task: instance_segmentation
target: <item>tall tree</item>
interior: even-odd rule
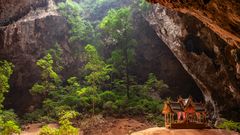
[[[98,54],[96,48],[93,46],[89,44],[85,47],[85,50],[88,62],[87,63],[84,68],[86,72],[88,72],[86,76],[85,77],[87,83],[87,87],[85,87],[80,91],[79,92],[80,95],[84,95],[89,94],[88,96],[90,96],[92,100],[93,114],[94,114],[95,107],[95,103],[97,91],[101,89],[101,87],[105,81],[110,79],[109,73],[112,71],[111,65],[105,63]]]
[[[126,7],[118,9],[113,9],[108,12],[107,16],[103,18],[99,25],[99,28],[105,32],[107,38],[105,39],[106,43],[110,43],[111,45],[115,45],[116,50],[112,52],[112,61],[116,68],[121,71],[123,72],[127,92],[127,97],[129,97],[130,81],[129,66],[132,61],[133,63],[135,53],[135,49],[134,48],[136,44],[136,42],[133,38],[133,31],[134,29],[132,23],[132,17],[131,8],[129,7]],[[119,65],[123,65],[123,70],[122,67]],[[116,61],[116,59],[118,60],[120,61]]]
[[[95,37],[95,33],[93,27],[89,21],[84,18],[82,14],[83,12],[83,7],[81,7],[78,3],[71,0],[66,0],[66,2],[62,2],[58,4],[58,8],[61,14],[66,17],[66,18],[68,22],[71,27],[70,31],[70,36],[69,41],[72,42],[80,41],[85,43],[92,43],[92,42]]]
[[[3,106],[2,103],[4,100],[4,94],[8,92],[9,91],[9,87],[10,87],[8,82],[10,77],[13,72],[12,68],[14,67],[13,64],[4,60],[5,61],[0,61],[0,111]]]
[[[41,80],[33,85],[32,90],[31,88],[31,93],[34,94],[39,94],[45,97],[48,95],[49,91],[54,90],[56,90],[56,86],[61,82],[61,80],[58,74],[54,71],[53,66],[54,62],[51,54],[48,53],[48,54],[41,59],[38,60],[36,64],[38,65],[41,70]]]

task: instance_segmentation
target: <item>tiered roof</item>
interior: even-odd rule
[[[177,112],[187,112],[191,113],[196,112],[204,112],[205,110],[205,108],[203,104],[201,103],[194,103],[191,96],[189,98],[185,99],[184,99],[180,97],[178,100],[178,102],[174,102],[170,101],[165,102],[165,104],[162,112],[163,114]]]

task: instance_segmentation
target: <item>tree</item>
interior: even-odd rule
[[[58,8],[61,14],[66,17],[66,18],[68,22],[71,27],[70,31],[70,36],[69,41],[72,42],[81,41],[87,43],[91,43],[95,37],[96,36],[92,25],[91,24],[91,23],[82,17],[81,14],[83,12],[83,8],[77,3],[71,0],[66,0],[66,2],[62,2],[58,4]]]
[[[105,39],[105,41],[113,45],[116,45],[116,49],[112,53],[112,60],[111,60],[115,68],[122,73],[119,73],[124,75],[123,79],[125,80],[127,97],[129,98],[130,80],[129,69],[129,65],[134,61],[135,51],[136,40],[133,39],[133,31],[134,29],[132,23],[131,14],[132,16],[130,7],[125,7],[123,8],[117,9],[113,9],[108,12],[107,16],[103,18],[99,25],[99,28],[105,32],[108,38]]]
[[[161,93],[162,90],[165,89],[169,88],[170,87],[166,84],[165,84],[163,80],[158,80],[156,76],[152,73],[151,72],[148,76],[148,79],[143,86],[142,89],[141,93],[145,95],[150,94],[147,92],[151,91],[155,91]]]
[[[4,100],[4,94],[5,94],[10,91],[9,90],[10,87],[8,81],[9,83],[9,79],[13,72],[13,67],[15,66],[11,63],[5,60],[4,61],[0,61],[0,134],[3,135],[7,135],[15,133],[20,133],[20,129],[14,120],[14,113],[10,112],[11,111],[6,111],[2,110],[3,106],[2,103]],[[8,115],[12,117],[9,120]]]
[[[3,108],[2,102],[4,101],[4,94],[8,92],[10,87],[8,82],[10,77],[13,72],[13,68],[12,70],[13,66],[14,68],[13,64],[5,60],[4,61],[0,61],[0,109]]]
[[[100,90],[103,83],[108,80],[110,79],[109,73],[112,71],[111,65],[105,63],[98,54],[96,48],[93,46],[89,44],[85,47],[85,50],[88,61],[84,68],[88,73],[85,77],[87,84],[87,86],[83,88],[79,91],[79,95],[83,95],[82,96],[86,95],[90,96],[90,97],[92,100],[93,114],[94,114],[96,98],[97,90]]]
[[[57,73],[53,70],[53,66],[54,62],[52,58],[51,54],[48,53],[48,54],[41,59],[36,62],[37,66],[39,66],[41,70],[41,81],[37,83],[34,84],[30,92],[33,94],[40,94],[46,97],[49,92],[49,91],[56,90],[56,86],[61,82],[61,80]]]

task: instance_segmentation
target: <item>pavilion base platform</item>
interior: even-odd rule
[[[206,124],[200,123],[172,123],[168,125],[166,125],[166,128],[177,129],[201,129],[210,128],[205,125]]]

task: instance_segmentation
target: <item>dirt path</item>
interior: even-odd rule
[[[141,131],[130,134],[133,135],[240,135],[239,133],[231,131],[216,129],[204,129],[200,130],[196,129],[171,129],[171,130],[164,128],[154,127],[156,128],[151,128]]]

